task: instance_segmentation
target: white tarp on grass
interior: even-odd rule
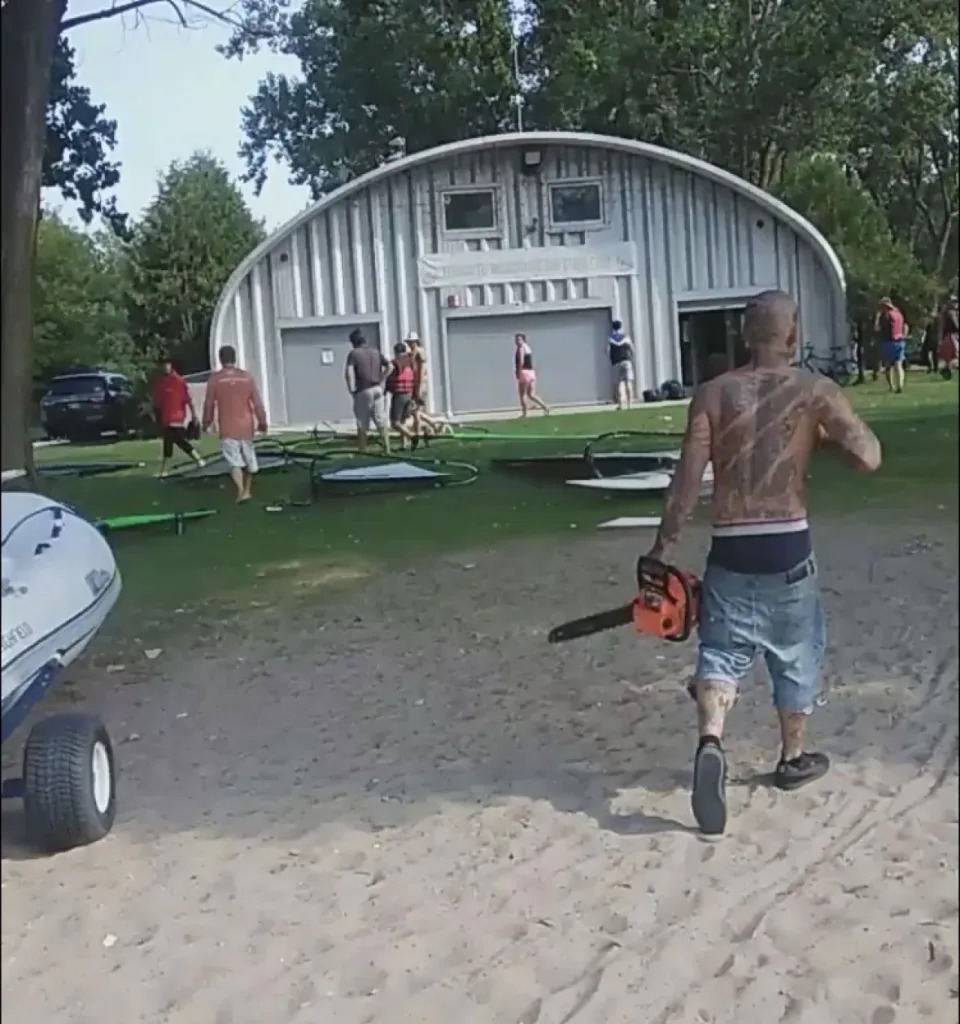
[[[343,468],[320,473],[319,479],[326,482],[348,482],[399,481],[437,479],[448,475],[406,462],[394,462],[383,464]]]

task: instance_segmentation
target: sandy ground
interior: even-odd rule
[[[768,786],[778,742],[764,683],[760,679],[736,707],[729,730],[731,828],[722,842],[706,844],[691,829],[689,795],[693,710],[682,691],[694,650],[613,632],[559,649],[544,644],[550,624],[625,600],[640,534],[579,538],[575,544],[464,554],[351,591],[333,609],[302,610],[281,628],[275,612],[256,628],[229,627],[191,650],[167,650],[142,670],[81,684],[115,732],[123,775],[118,825],[105,842],[50,859],[32,859],[18,841],[18,812],[5,811],[2,913],[2,1008],[5,1024],[136,1024],[674,1024],[940,1024],[957,1019],[958,859],[957,544],[955,534],[907,524],[894,531],[821,525],[817,538],[831,626],[829,702],[813,721],[817,745],[834,756],[836,768],[820,784],[788,797]],[[697,565],[705,537],[694,535],[684,553]]]

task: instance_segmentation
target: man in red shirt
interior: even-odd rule
[[[891,391],[902,393],[905,379],[906,343],[906,326],[903,314],[889,297],[882,297],[875,320],[875,327],[880,337],[880,357],[886,380]]]
[[[168,460],[172,457],[174,447],[178,448],[200,466],[205,464],[187,438],[186,429],[189,421],[199,422],[188,386],[167,357],[162,357],[159,362],[160,372],[153,384],[152,397],[155,418],[161,430],[162,446],[162,459],[159,475],[160,479],[166,476]]]

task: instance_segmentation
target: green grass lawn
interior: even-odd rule
[[[572,439],[618,429],[680,432],[687,416],[684,407],[649,407],[621,413],[582,414],[486,423],[488,430],[525,435],[521,441],[441,441],[424,455],[474,463],[482,472],[475,485],[402,495],[371,495],[325,499],[312,506],[268,513],[263,506],[305,493],[307,470],[299,468],[264,474],[257,480],[254,502],[237,508],[228,480],[189,484],[155,480],[160,442],[123,442],[84,447],[59,446],[38,450],[39,462],[130,459],[146,463],[145,467],[105,477],[51,479],[44,485],[47,492],[97,516],[216,507],[218,515],[191,525],[181,538],[165,530],[116,533],[112,539],[125,581],[124,618],[210,602],[273,601],[282,590],[312,587],[383,565],[398,564],[426,552],[479,547],[532,535],[570,535],[572,531],[592,531],[601,520],[622,514],[656,514],[661,500],[607,496],[560,485],[529,482],[488,469],[491,457],[582,450],[583,442]],[[852,400],[881,436],[885,455],[883,469],[871,478],[852,473],[828,457],[818,458],[813,470],[811,502],[814,512],[939,516],[957,516],[957,383],[914,375],[904,395],[890,396],[883,385],[869,384],[849,390]],[[649,447],[676,447],[677,437],[649,438]],[[217,441],[206,437],[201,449],[213,453]]]

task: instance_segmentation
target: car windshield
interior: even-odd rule
[[[74,376],[54,379],[50,382],[47,393],[52,396],[85,395],[92,395],[105,390],[105,383],[103,377],[96,375],[86,375],[82,376]]]

